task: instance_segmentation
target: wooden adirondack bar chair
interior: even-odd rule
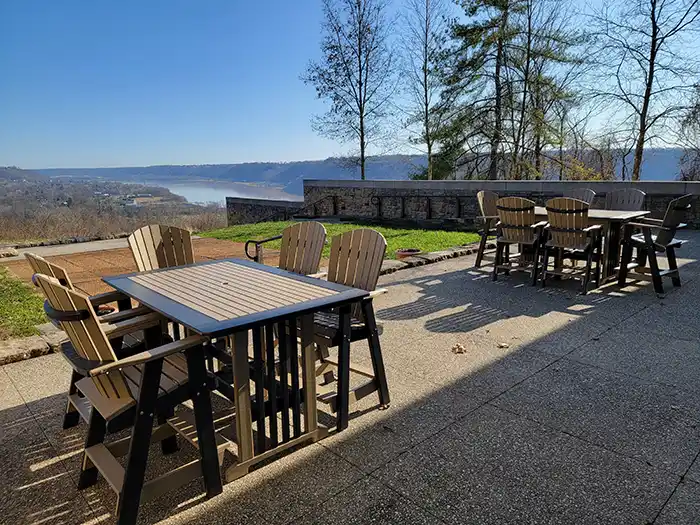
[[[133,232],[128,238],[128,242],[137,267],[138,271],[145,271],[195,263],[191,239],[191,233],[187,230],[171,226],[157,225],[147,225]]]
[[[605,210],[639,211],[643,210],[644,208],[646,193],[635,188],[626,188],[609,192],[606,194],[605,205]]]
[[[259,263],[264,263],[264,244],[276,240],[282,239],[279,258],[279,268],[304,275],[314,274],[318,272],[322,254],[326,239],[326,230],[322,223],[314,221],[304,221],[289,226],[283,230],[283,234],[258,241],[250,240],[245,243],[245,252],[247,257]],[[255,254],[249,253],[249,245],[255,245]]]
[[[565,193],[564,197],[566,197],[582,201],[590,205],[592,204],[596,196],[596,192],[588,188],[577,188],[572,190]]]
[[[373,298],[387,291],[376,287],[387,244],[383,236],[377,231],[370,229],[357,229],[332,238],[327,279],[332,282],[366,290],[371,292],[370,297],[352,308],[349,323],[345,328],[350,338],[346,349],[339,337],[339,315],[335,312],[323,312],[315,315],[315,341],[319,349],[318,358],[321,362],[316,374],[324,377],[323,384],[319,386],[318,400],[329,405],[334,413],[349,407],[338,407],[337,392],[349,387],[349,371],[365,377],[370,380],[350,391],[350,405],[374,392],[378,392],[380,408],[387,408],[390,402],[388,388],[379,339],[381,327],[377,326],[373,306]],[[337,388],[333,388],[335,377],[334,371],[338,371],[340,362],[349,363],[349,343],[364,339],[368,341],[372,364],[372,371],[353,365],[343,368],[348,375],[337,377]],[[330,359],[328,348],[339,347],[339,362]]]
[[[477,193],[477,198],[481,213],[480,221],[483,221],[484,225],[483,229],[479,230],[480,241],[475,264],[476,269],[480,267],[483,261],[488,237],[496,235],[497,231],[495,226],[498,219],[498,211],[497,207],[498,195],[494,192],[482,190]]]
[[[70,338],[74,353],[66,356],[86,373],[75,385],[92,407],[78,486],[83,489],[96,483],[99,472],[118,495],[116,515],[119,524],[135,524],[140,503],[174,489],[202,475],[212,495],[222,492],[219,465],[229,444],[221,437],[218,442],[214,431],[207,375],[202,354],[207,338],[197,335],[158,346],[162,319],[158,314],[152,313],[122,322],[117,331],[122,335],[134,329],[147,330],[148,350],[119,360],[95,313],[89,297],[60,284],[55,278],[37,274],[34,279],[47,297],[46,312],[49,317],[59,322]],[[144,479],[151,441],[162,442],[163,453],[177,450],[176,433],[201,449],[202,457],[146,483]],[[106,432],[116,432],[131,428],[131,436],[106,444]],[[174,417],[174,406],[188,400],[193,400],[194,411],[191,417],[184,408]],[[115,459],[127,455],[125,468]],[[154,416],[158,419],[159,425],[153,429]]]
[[[499,215],[496,255],[492,277],[495,282],[500,271],[508,272],[518,270],[531,272],[532,285],[536,284],[538,272],[542,241],[542,231],[547,221],[536,222],[535,202],[521,197],[506,197],[498,199],[496,207]],[[511,255],[509,249],[512,244],[519,246],[519,252]]]
[[[572,277],[581,276],[581,294],[587,294],[593,263],[595,263],[595,284],[599,287],[600,281],[602,258],[601,254],[602,246],[602,227],[598,225],[589,225],[588,212],[589,204],[579,200],[565,197],[550,199],[546,205],[549,225],[545,228],[547,239],[544,246],[544,253],[542,269],[542,286],[546,286],[546,279],[549,274]],[[585,268],[580,269],[575,266],[568,268],[560,267],[558,262],[565,258],[575,261],[582,260],[586,262]],[[554,269],[549,270],[549,261],[550,255],[555,255]]]
[[[130,299],[117,291],[112,291],[88,297],[93,308],[97,308],[101,305],[114,302],[118,303],[119,311],[97,317],[99,322],[104,325],[107,332],[113,332],[116,325],[121,322],[149,313],[149,309],[145,307],[132,308]],[[89,402],[78,394],[75,383],[86,376],[85,371],[82,367],[73,366],[67,397],[67,404],[62,427],[66,429],[76,426],[79,422],[81,416],[87,422],[90,409]],[[65,269],[48,261],[42,257],[26,252],[25,257],[35,273],[55,278],[62,285],[71,290],[76,290],[68,274]],[[122,356],[134,353],[144,349],[142,337],[131,337],[111,336],[112,345],[118,356]],[[62,346],[63,355],[71,355],[75,353],[69,341],[63,341]],[[69,363],[74,364],[69,358]]]
[[[663,220],[644,218],[625,224],[622,259],[618,275],[618,285],[625,286],[628,277],[637,280],[652,280],[656,294],[664,294],[662,277],[670,277],[674,287],[681,287],[681,282],[675,252],[676,248],[680,248],[686,241],[675,238],[676,231],[686,226],[682,222],[691,206],[692,195],[688,194],[670,202]],[[665,271],[659,268],[657,253],[666,253],[669,268]],[[631,262],[633,249],[637,248],[637,262]],[[633,234],[634,228],[641,229],[642,234]],[[645,266],[648,258],[648,268]]]

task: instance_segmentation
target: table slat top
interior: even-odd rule
[[[284,271],[276,268],[238,259],[228,259],[120,276],[103,278],[106,283],[165,316],[186,326],[199,333],[215,336],[286,316],[337,306],[367,296],[368,292]]]
[[[606,210],[589,208],[588,213],[588,217],[592,220],[603,220],[626,221],[633,220],[650,214],[650,211],[635,211],[613,210]],[[536,216],[545,217],[547,216],[546,208],[537,206],[535,209]]]

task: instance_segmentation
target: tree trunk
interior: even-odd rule
[[[494,112],[494,130],[491,138],[490,151],[490,163],[488,177],[489,181],[498,179],[499,155],[499,149],[501,140],[502,128],[502,96],[501,73],[503,58],[505,31],[508,21],[508,6],[506,6],[501,16],[501,20],[499,24],[499,32],[497,42],[497,51],[495,67],[495,89]]]
[[[361,180],[366,180],[365,171],[365,151],[366,147],[365,140],[364,115],[360,115],[360,160],[361,176]]]
[[[425,140],[427,147],[427,176],[428,180],[433,180],[432,149],[432,140],[429,117],[430,104],[429,81],[429,41],[431,28],[430,27],[430,0],[425,0],[425,21],[423,39],[423,80],[424,130]]]
[[[648,114],[653,87],[655,64],[658,48],[658,32],[659,28],[656,18],[656,0],[651,0],[651,25],[652,25],[649,62],[649,69],[647,75],[644,95],[642,107],[640,114],[639,129],[634,156],[634,162],[632,174],[632,180],[639,181],[641,174],[641,165],[645,143]]]
[[[530,72],[532,49],[532,5],[530,0],[528,4],[527,31],[526,43],[525,66],[523,73],[523,83],[520,113],[517,132],[515,140],[513,155],[513,161],[516,177],[516,179],[521,179],[522,162],[519,156],[524,155],[525,147],[525,116],[527,108],[527,100],[530,81]]]

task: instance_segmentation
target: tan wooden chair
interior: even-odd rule
[[[317,376],[323,376],[325,381],[319,388],[318,401],[328,404],[333,412],[339,411],[337,400],[337,393],[340,388],[349,388],[349,375],[343,378],[341,374],[353,372],[370,380],[350,391],[350,405],[378,390],[380,408],[386,408],[390,404],[390,399],[379,339],[380,329],[377,325],[373,307],[373,298],[387,290],[376,288],[387,245],[386,241],[380,233],[371,229],[357,229],[332,238],[327,279],[332,282],[366,290],[371,292],[370,297],[352,308],[348,327],[350,343],[361,340],[368,340],[372,364],[372,371],[349,364],[349,346],[346,355],[343,355],[342,341],[340,341],[339,316],[337,312],[324,312],[315,315],[315,340],[318,347],[321,364],[317,369]],[[328,349],[334,347],[340,347],[338,363],[330,359]],[[339,372],[337,389],[331,385],[335,380],[334,369]]]
[[[190,231],[175,227],[160,225],[147,225],[133,232],[128,238],[128,242],[137,267],[138,271],[145,271],[176,266],[180,266],[195,263]]]
[[[119,311],[97,317],[101,323],[106,326],[107,331],[113,330],[111,325],[151,312],[147,307],[132,308],[130,299],[116,290],[88,297],[93,308],[97,308],[104,304],[117,302],[119,306]],[[79,409],[83,408],[84,400],[77,395],[76,382],[85,377],[85,371],[81,368],[73,367],[71,378],[68,391],[66,409],[63,420],[63,428],[67,429],[75,426],[79,423],[81,413]],[[36,274],[45,275],[57,279],[60,284],[71,290],[77,291],[65,269],[35,254],[26,253],[25,257]],[[116,337],[112,339],[112,344],[118,356],[122,356],[143,350],[143,337],[127,336],[126,338]],[[72,348],[68,341],[63,341],[62,346],[64,355],[70,354]],[[82,414],[86,420],[87,411],[83,409]]]
[[[646,196],[646,193],[635,188],[626,188],[609,192],[606,194],[605,205],[605,210],[639,211],[643,210]]]
[[[535,202],[521,197],[505,197],[497,200],[497,208],[499,217],[496,254],[492,277],[495,282],[500,271],[509,272],[515,270],[531,271],[532,285],[536,284],[538,272],[542,241],[542,232],[547,221],[537,222],[535,212]],[[509,249],[510,245],[517,245],[520,250],[517,254],[511,255]]]
[[[588,188],[577,188],[572,190],[565,193],[564,197],[566,197],[582,201],[590,205],[592,204],[596,196],[596,192]]]
[[[686,226],[682,222],[691,206],[693,196],[689,194],[671,201],[668,207],[663,220],[644,218],[625,224],[622,259],[618,275],[618,285],[625,286],[628,277],[639,280],[652,280],[656,294],[664,294],[662,277],[670,277],[674,287],[681,287],[681,281],[676,259],[675,249],[681,247],[686,241],[675,238],[676,231]],[[665,253],[669,268],[665,270],[660,270],[656,253]],[[637,248],[637,261],[633,263],[631,259],[634,248]],[[642,234],[633,234],[634,228],[641,229]],[[647,258],[649,267],[645,267]]]
[[[597,287],[600,283],[602,256],[602,227],[598,225],[589,225],[588,212],[589,204],[582,201],[565,197],[550,199],[546,205],[549,223],[546,229],[547,240],[544,245],[544,253],[542,269],[542,286],[546,286],[546,279],[549,274],[572,277],[581,276],[581,294],[587,294],[593,262],[596,266],[595,281]],[[565,258],[575,261],[583,260],[587,263],[584,268],[580,269],[572,264],[572,268],[565,268],[557,262]],[[549,269],[549,255],[555,255],[554,269]]]
[[[281,235],[276,236],[258,241],[250,240],[245,243],[245,254],[251,259],[259,263],[264,263],[264,244],[276,240],[282,239],[279,258],[279,268],[304,275],[316,274],[318,271],[326,238],[326,230],[322,223],[311,221],[305,221],[291,225],[284,229]],[[255,245],[255,254],[249,254],[249,245]]]
[[[481,215],[478,219],[483,222],[484,226],[478,233],[480,236],[480,241],[475,264],[476,269],[480,267],[483,261],[488,237],[496,235],[497,231],[495,226],[498,219],[498,211],[497,207],[498,195],[494,192],[482,190],[477,193],[477,200],[479,204]]]
[[[60,284],[55,278],[37,274],[35,279],[47,299],[46,312],[49,317],[59,322],[69,336],[74,352],[69,358],[84,369],[86,377],[76,383],[77,388],[92,408],[89,412],[89,424],[78,487],[83,489],[96,483],[98,474],[102,474],[118,495],[116,515],[119,524],[136,523],[140,502],[162,494],[203,475],[209,487],[221,487],[219,464],[223,457],[226,442],[216,443],[206,372],[202,354],[207,338],[198,335],[158,346],[162,317],[155,312],[122,322],[110,335],[105,332],[95,313],[89,297]],[[205,447],[208,452],[217,451],[219,455],[202,453],[202,457],[146,483],[144,477],[151,441],[162,441],[164,453],[177,450],[176,433],[197,447]],[[137,329],[149,331],[148,339],[153,343],[149,350],[118,360],[109,339],[116,334],[123,335]],[[106,443],[105,434],[130,429],[130,437]],[[175,405],[192,399],[195,409],[191,417],[184,408],[173,417]],[[115,458],[127,455],[124,468]],[[160,424],[154,429],[154,415]]]

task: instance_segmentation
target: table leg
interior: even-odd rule
[[[253,458],[254,452],[252,429],[252,417],[250,393],[250,373],[248,363],[248,331],[240,331],[233,336],[233,366],[236,418],[236,424],[239,464]]]
[[[338,369],[337,396],[337,430],[342,431],[348,427],[349,413],[349,393],[350,371],[350,305],[345,305],[339,308],[339,325],[340,339],[338,363],[339,365]]]
[[[621,228],[621,223],[618,221],[610,221],[605,246],[605,261],[602,278],[604,283],[615,274],[615,269],[618,265],[620,254],[620,244],[621,240],[620,236]]]
[[[303,431],[307,433],[316,431],[318,428],[318,420],[316,390],[316,351],[314,343],[314,330],[313,315],[306,315],[301,320],[302,370],[303,392],[304,392],[303,407],[303,411],[305,426]]]
[[[217,449],[210,394],[207,382],[207,373],[205,365],[205,356],[203,347],[199,346],[187,350],[186,354],[189,378],[189,387],[191,392],[203,475],[207,496],[212,497],[222,492],[222,484],[219,466]]]

